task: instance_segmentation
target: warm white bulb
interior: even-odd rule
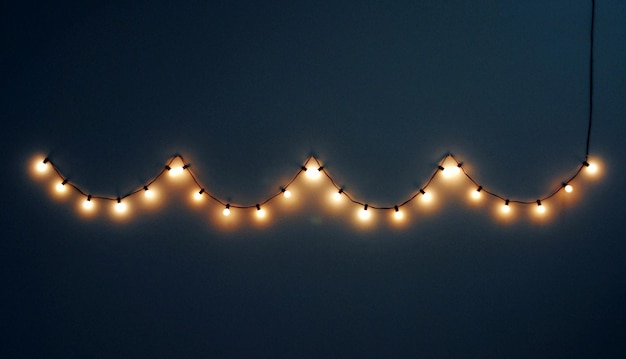
[[[36,165],[36,168],[38,172],[45,172],[47,169],[48,167],[46,162],[45,164],[42,160],[42,162],[38,162]]]
[[[153,198],[154,196],[154,192],[152,190],[148,189],[147,188],[144,192],[145,197],[148,198]]]
[[[173,167],[169,170],[169,174],[172,176],[176,176],[180,175],[183,171],[183,167],[179,166],[175,167]]]
[[[59,192],[65,192],[66,188],[64,183],[63,182],[59,182],[56,186],[56,190]]]
[[[127,208],[126,204],[122,202],[118,202],[117,204],[116,202],[115,208],[116,212],[120,213],[124,213],[125,212]]]
[[[394,217],[398,220],[402,219],[403,217],[403,213],[401,211],[397,211],[394,213]]]
[[[283,194],[285,198],[290,198],[291,196],[291,192],[288,190],[284,190]]]
[[[202,199],[202,194],[198,192],[194,193],[194,198],[197,202],[198,201]]]
[[[333,194],[333,199],[336,201],[340,201],[342,197],[341,194],[342,193],[337,192]]]
[[[258,209],[256,215],[257,213],[257,217],[262,218],[264,218],[266,214],[264,210],[262,209]]]
[[[510,206],[507,204],[506,204],[501,207],[503,208],[501,208],[503,213],[509,213],[510,211]]]
[[[320,174],[320,171],[316,168],[312,167],[308,167],[305,173],[306,173],[307,177],[311,179],[315,179],[319,178]]]
[[[225,208],[223,211],[223,215],[225,216],[229,216],[230,214],[230,210],[229,208]]]
[[[93,202],[90,200],[85,200],[83,203],[83,208],[87,210],[89,210],[93,208]]]
[[[544,213],[545,213],[546,209],[545,210],[545,206],[541,205],[538,205],[537,208],[537,212],[541,214]]]
[[[369,210],[364,209],[360,211],[359,216],[362,220],[366,220],[370,218],[371,214]]]
[[[587,167],[587,172],[590,173],[596,173],[598,168],[596,164],[594,163],[589,163],[589,165]]]
[[[442,171],[442,175],[443,173],[444,177],[451,177],[458,174],[460,171],[459,167],[455,166],[451,167],[445,167]]]
[[[481,195],[481,192],[477,191],[478,190],[473,190],[471,193],[472,198],[478,200],[476,199],[480,199]]]
[[[565,192],[570,193],[573,191],[573,187],[571,185],[567,184],[564,188]]]
[[[430,202],[432,199],[432,195],[428,192],[426,192],[422,194],[422,200],[425,202]]]

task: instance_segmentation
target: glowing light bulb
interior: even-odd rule
[[[368,211],[368,204],[365,204],[363,210],[360,211],[359,216],[362,220],[366,220],[369,219],[371,215],[370,211]]]
[[[69,181],[66,180],[63,180],[63,181],[57,184],[56,186],[56,190],[59,192],[65,192],[66,190],[65,184]]]
[[[422,194],[422,201],[426,202],[430,202],[432,200],[432,196],[431,193],[427,192],[426,192],[422,189],[420,189],[420,193]]]
[[[264,218],[266,214],[264,210],[261,208],[259,204],[256,205],[257,211],[256,213],[258,218]]]
[[[144,193],[145,197],[149,199],[154,197],[154,192],[151,190],[146,186],[144,186]]]
[[[166,166],[166,169],[168,169],[170,176],[175,177],[181,174],[184,170],[185,169],[181,166],[172,167]]]
[[[48,160],[47,158],[42,161],[37,163],[36,166],[35,165],[37,171],[42,173],[46,171],[48,168],[48,164],[47,166]]]
[[[448,178],[456,175],[460,172],[460,168],[458,166],[454,166],[448,167],[439,166],[439,168],[442,172],[443,176]]]
[[[501,209],[504,214],[505,212],[505,214],[510,212],[509,200],[507,199],[506,199],[504,204]]]
[[[546,212],[545,206],[543,206],[540,200],[537,200],[537,212],[541,214],[545,213],[545,210]]]
[[[564,187],[565,192],[570,193],[573,191],[573,187],[569,184],[565,184]]]
[[[585,161],[584,164],[587,168],[587,172],[591,174],[592,174],[596,173],[598,168],[596,164]]]
[[[121,202],[121,198],[119,198],[118,197],[117,202],[115,205],[115,211],[120,214],[125,212],[127,209],[126,203]]]
[[[230,205],[228,204],[226,204],[226,208],[222,212],[224,216],[229,216],[230,214]]]
[[[343,198],[342,197],[343,189],[339,189],[338,192],[334,193],[333,195],[333,199],[338,202],[339,201]]]
[[[482,186],[479,186],[476,190],[471,192],[471,194],[472,198],[476,200],[480,199],[481,195]]]
[[[322,167],[317,168],[311,167],[309,167],[304,169],[307,177],[311,179],[315,179],[319,178],[321,170],[324,168]]]
[[[395,206],[394,207],[395,211],[394,213],[394,217],[398,220],[402,219],[403,218],[403,214],[399,209],[397,205]]]
[[[285,198],[290,198],[292,194],[291,191],[284,189],[282,189],[283,194]]]
[[[83,202],[83,207],[84,209],[89,210],[93,208],[93,202],[91,200],[91,195],[88,195],[87,199]]]
[[[196,201],[200,201],[202,198],[202,196],[205,191],[205,189],[203,188],[198,192],[194,193],[194,198]]]

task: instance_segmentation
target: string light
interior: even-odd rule
[[[199,192],[194,193],[194,198],[197,202],[198,201],[202,199],[202,196],[205,191],[204,187],[203,189],[202,187]]]
[[[264,210],[261,208],[259,204],[256,204],[257,211],[256,213],[258,218],[264,218],[266,214]]]
[[[587,167],[587,172],[591,174],[595,174],[596,173],[598,168],[596,164],[594,163],[592,163],[585,161],[584,160],[583,165]]]
[[[62,182],[58,183],[56,186],[56,190],[59,192],[65,192],[66,188],[65,186],[68,181],[69,180],[63,179]]]
[[[501,208],[503,213],[508,214],[510,212],[510,208],[509,204],[510,200],[506,198],[505,203]]]
[[[482,186],[479,186],[476,190],[471,192],[472,199],[473,198],[477,200],[480,199],[481,195],[481,192],[483,188]]]
[[[460,173],[460,167],[462,166],[460,163],[456,166],[448,167],[444,167],[441,165],[438,166],[438,168],[442,173],[445,177],[452,177]]]
[[[396,204],[394,207],[395,211],[394,213],[394,217],[399,220],[403,218],[403,213],[400,211],[398,206]]]
[[[359,216],[362,220],[366,220],[370,218],[372,212],[368,211],[368,204],[365,204],[363,210],[360,211]]]
[[[321,166],[318,168],[308,167],[308,168],[303,166],[302,168],[305,172],[308,178],[313,179],[318,179],[320,176],[321,171],[323,170],[323,166]]]
[[[561,186],[548,195],[533,201],[510,200],[492,192],[486,190],[475,182],[473,178],[466,172],[461,170],[459,161],[457,166],[447,168],[440,164],[437,169],[423,187],[414,195],[400,204],[389,207],[381,206],[372,206],[354,199],[345,191],[343,186],[339,186],[330,174],[326,171],[326,176],[337,190],[333,195],[333,199],[337,201],[345,197],[350,202],[363,206],[358,215],[364,220],[370,218],[372,210],[393,210],[393,214],[396,219],[401,219],[404,215],[400,207],[411,201],[419,195],[422,201],[427,202],[432,201],[432,192],[424,190],[439,173],[445,174],[448,169],[455,169],[464,174],[470,182],[477,186],[475,190],[471,190],[471,196],[476,199],[480,198],[483,193],[504,200],[504,204],[501,208],[503,213],[511,212],[510,203],[514,202],[520,205],[537,204],[537,210],[541,213],[547,209],[542,202],[554,196],[562,189],[566,193],[572,192],[573,188],[570,183],[583,169],[587,169],[593,165],[586,160],[574,175],[563,182]],[[280,187],[280,192],[254,205],[235,205],[236,209],[257,208],[256,214],[260,219],[266,216],[265,209],[260,205],[271,201],[277,196],[281,194],[286,198],[290,198],[292,194],[287,188],[303,172],[309,177],[308,172],[320,174],[324,168],[315,157],[311,157],[307,162],[314,160],[319,166],[309,168],[305,171],[306,167],[302,166],[300,171],[285,185]],[[170,173],[179,167],[179,171],[186,171],[200,189],[192,195],[197,200],[202,199],[204,194],[225,207],[222,212],[224,216],[230,215],[233,207],[228,203],[224,202],[214,195],[208,192],[204,188],[189,169],[189,164],[178,167],[170,167],[169,162],[164,168]],[[162,175],[163,171],[145,185],[123,197],[114,197],[98,196],[99,199],[116,200],[115,211],[121,214],[127,210],[126,203],[122,199],[142,191],[147,198],[154,197],[154,192],[148,187]],[[68,186],[88,198],[82,203],[86,210],[93,205],[92,197],[73,184],[66,186],[69,182],[64,178],[59,170],[49,159],[46,166],[53,168],[61,180],[56,186],[57,191],[64,192]],[[457,161],[452,155],[446,155],[441,163],[449,159]],[[182,156],[178,155],[171,159],[170,163],[178,159],[184,162]]]
[[[145,197],[149,199],[154,197],[154,192],[147,187],[149,186],[144,186],[143,189],[144,189],[144,193]]]
[[[290,193],[292,192],[284,188],[281,188],[282,193],[285,198],[290,198],[292,194]]]
[[[46,158],[42,161],[37,163],[36,166],[36,170],[39,172],[43,173],[43,172],[47,171],[48,167],[48,165],[47,165],[49,160],[50,159]]]
[[[83,203],[83,208],[87,210],[91,210],[93,207],[93,202],[91,201],[92,197],[91,195],[88,195],[86,199]]]
[[[542,205],[541,200],[537,200],[537,212],[541,214],[545,213],[545,206]]]
[[[127,209],[126,203],[121,202],[121,198],[119,197],[117,198],[117,202],[115,205],[115,211],[118,213],[124,213]]]

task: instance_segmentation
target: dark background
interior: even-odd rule
[[[163,182],[161,208],[143,211],[134,206],[127,220],[115,220],[100,202],[97,215],[85,219],[77,208],[79,196],[57,199],[48,192],[53,178],[35,179],[29,172],[36,155],[49,155],[71,180],[90,193],[112,196],[123,195],[155,175],[171,155],[182,153],[208,189],[226,200],[250,205],[274,193],[311,153],[320,157],[332,175],[358,199],[383,206],[401,202],[421,186],[446,152],[453,152],[483,186],[513,199],[532,200],[547,193],[573,172],[584,158],[588,116],[590,1],[517,0],[425,2],[273,2],[193,1],[3,3],[0,11],[2,51],[1,147],[4,166],[1,213],[1,357],[360,357],[617,357],[626,354],[626,252],[624,222],[626,79],[626,2],[599,0],[596,5],[594,106],[591,154],[602,163],[597,179],[578,177],[572,198],[560,195],[547,202],[548,218],[537,222],[526,207],[516,207],[512,220],[503,223],[494,212],[499,202],[486,201],[476,207],[465,200],[468,183],[439,184],[435,208],[407,207],[406,225],[397,227],[380,211],[366,228],[353,221],[355,207],[328,208],[319,198],[326,198],[326,184],[294,186],[293,208],[274,208],[264,225],[257,224],[250,212],[233,212],[234,225],[221,226],[217,204],[189,205],[187,187]]]

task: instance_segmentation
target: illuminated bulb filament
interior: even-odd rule
[[[122,203],[120,198],[118,198],[115,207],[116,212],[120,213],[124,213],[126,211],[127,207],[125,203]]]
[[[312,179],[316,179],[319,178],[322,167],[317,168],[311,167],[307,167],[309,168],[305,168],[305,172],[308,178]]]
[[[180,175],[183,171],[184,170],[183,167],[179,166],[175,166],[177,167],[169,168],[169,174],[174,177]]]
[[[291,192],[289,190],[283,189],[282,191],[285,198],[290,198],[291,196]]]
[[[37,163],[36,166],[37,171],[40,172],[44,172],[46,171],[48,167],[47,164],[48,160],[46,159],[42,161]]]
[[[537,212],[541,214],[541,213],[545,213],[546,209],[545,210],[545,206],[543,206],[540,200],[537,200]]]
[[[363,210],[360,211],[359,215],[362,220],[366,220],[370,218],[370,211],[368,211],[368,204],[365,204]]]
[[[63,181],[57,184],[56,186],[56,190],[59,192],[65,192],[66,188],[65,185],[67,182],[67,180],[63,180]]]
[[[261,218],[265,217],[265,211],[261,208],[259,204],[256,205],[257,211],[257,217]]]
[[[403,214],[399,209],[397,205],[395,206],[394,207],[395,211],[394,216],[397,220],[399,220],[403,218]]]
[[[91,200],[91,195],[88,195],[87,199],[83,202],[83,207],[84,209],[89,210],[93,208],[93,202]]]
[[[506,198],[505,203],[502,207],[502,212],[505,213],[509,213],[510,211],[509,200],[507,199]]]

